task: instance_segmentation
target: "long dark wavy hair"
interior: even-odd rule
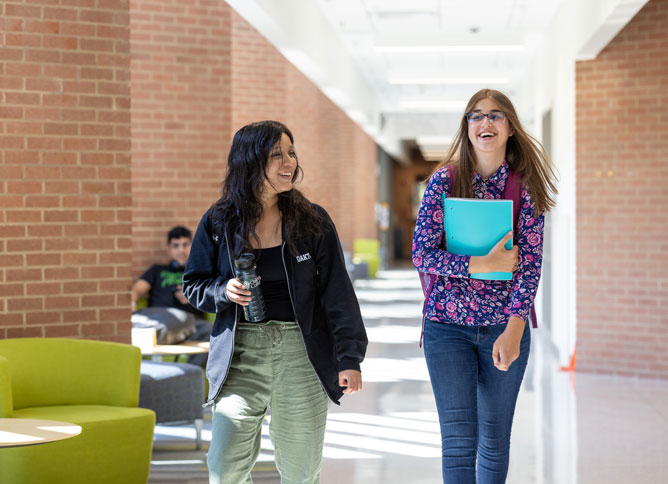
[[[477,103],[487,97],[496,103],[501,111],[505,113],[510,129],[514,134],[508,138],[506,149],[506,159],[511,170],[520,175],[522,182],[527,184],[535,204],[536,215],[554,208],[557,191],[556,184],[556,176],[552,165],[542,145],[523,129],[513,105],[509,98],[499,91],[490,89],[483,89],[473,94],[466,107],[465,114],[472,111]],[[471,182],[476,166],[476,160],[473,147],[468,137],[468,121],[464,113],[461,120],[459,129],[443,162],[438,165],[436,169],[452,164],[457,167],[457,174],[451,196],[465,198],[475,198]]]
[[[278,121],[267,120],[249,124],[238,130],[234,136],[228,159],[227,173],[223,182],[222,197],[212,206],[212,217],[220,217],[233,239],[231,246],[235,257],[252,247],[251,240],[260,243],[255,228],[262,214],[263,206],[261,197],[271,150],[280,141],[283,134],[287,135],[294,145],[294,138],[288,127]],[[291,252],[297,254],[296,242],[300,237],[315,236],[321,234],[322,217],[310,201],[295,187],[290,190],[278,194],[278,206],[281,216],[285,241]],[[292,179],[293,184],[304,175],[298,161]]]

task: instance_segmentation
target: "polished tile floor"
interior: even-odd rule
[[[510,470],[507,481],[511,484],[603,484],[668,483],[668,382],[563,372],[559,370],[549,344],[538,329],[533,332],[531,359],[519,398],[512,439]],[[422,295],[414,270],[381,271],[378,279],[355,283],[370,341],[367,357],[363,365],[364,391],[344,398],[340,407],[332,405],[328,421],[321,482],[327,484],[441,484],[440,445],[436,412],[422,351],[418,346]],[[198,484],[206,482],[205,451],[194,451],[192,426],[158,425],[156,433],[150,483],[183,483]],[[270,441],[265,431],[262,454],[252,475],[256,484],[280,482],[273,461]],[[204,440],[210,440],[210,419],[205,422]]]

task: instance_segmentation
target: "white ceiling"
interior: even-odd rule
[[[415,140],[425,156],[440,157],[456,130],[467,101],[472,94],[483,87],[498,88],[512,98],[558,10],[564,3],[586,2],[604,12],[598,16],[591,29],[595,33],[589,41],[594,57],[647,0],[280,0],[226,0],[232,6],[274,44],[352,118],[393,155],[401,157],[399,146],[403,140]]]
[[[473,2],[457,0],[316,0],[328,20],[367,79],[380,94],[385,111],[398,111],[414,110],[414,100],[426,103],[467,100],[474,88],[487,83],[503,86],[512,85],[531,58],[532,48],[541,37],[541,33],[549,24],[561,0],[480,0]],[[430,110],[440,110],[442,106],[432,106]]]
[[[366,79],[380,98],[384,125],[404,138],[415,139],[426,157],[440,158],[455,131],[469,97],[480,88],[493,87],[512,95],[513,89],[525,71],[543,31],[549,26],[562,0],[480,0],[476,1],[444,0],[316,0],[327,19]]]

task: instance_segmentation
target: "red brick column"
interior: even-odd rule
[[[635,376],[668,378],[668,191],[668,7],[668,0],[651,0],[595,60],[576,63],[577,119],[577,267],[578,301],[577,370]]]
[[[220,182],[224,175],[230,137],[230,74],[231,70],[230,41],[230,9],[225,3],[206,0],[143,0],[130,2],[132,97],[132,140],[133,276],[137,277],[153,263],[166,261],[166,233],[174,225],[183,225],[194,231],[202,214],[219,196]]]
[[[0,338],[24,336],[66,336],[129,341],[129,286],[131,251],[130,126],[130,86],[129,23],[127,2],[107,0],[68,2],[68,6],[58,6],[56,2],[35,0],[30,2],[7,1],[0,4],[0,28],[5,38],[0,54],[0,173]]]

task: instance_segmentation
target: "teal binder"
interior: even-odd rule
[[[446,248],[448,252],[459,255],[482,256],[487,254],[508,232],[512,230],[513,214],[512,200],[492,200],[457,198],[447,197],[443,195],[443,202],[444,214],[443,221],[446,238]],[[469,278],[489,280],[512,280],[512,273],[508,272],[471,273]],[[504,246],[508,250],[512,248],[512,239]]]

